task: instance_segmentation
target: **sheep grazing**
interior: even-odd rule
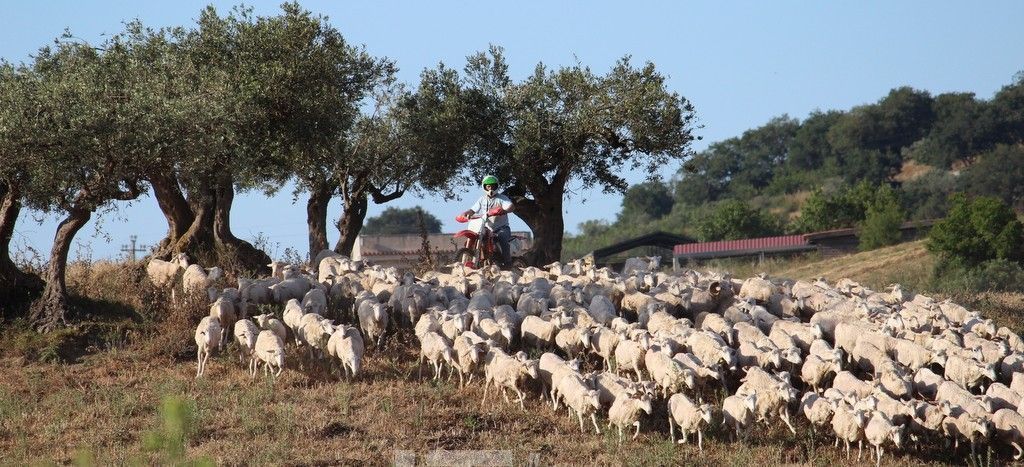
[[[618,428],[619,442],[622,441],[624,427],[629,426],[635,427],[635,431],[632,439],[636,439],[640,430],[640,423],[639,419],[641,411],[649,415],[652,411],[652,403],[650,397],[646,395],[642,395],[639,399],[623,395],[616,398],[609,409],[608,416],[609,420],[608,427],[614,425]]]
[[[262,330],[257,337],[255,352],[256,357],[264,364],[265,375],[269,375],[273,368],[277,367],[277,372],[273,374],[276,377],[280,376],[283,371],[284,363],[284,341],[276,334],[272,331],[268,330]],[[255,378],[255,370],[251,375]]]
[[[775,290],[775,286],[769,281],[765,275],[761,275],[758,277],[750,278],[743,282],[740,288],[738,296],[741,299],[752,299],[763,304],[769,302]]]
[[[327,343],[327,352],[330,356],[335,358],[337,362],[340,362],[341,376],[344,378],[355,378],[359,373],[365,349],[363,340],[359,330],[352,326],[346,325],[341,325],[336,328]]]
[[[574,358],[590,348],[590,334],[587,330],[576,327],[572,327],[560,330],[556,335],[555,340],[557,347],[563,351],[570,358]]]
[[[196,264],[192,264],[187,267],[184,272],[182,278],[183,289],[185,293],[205,292],[218,279],[223,275],[223,271],[220,267],[204,268]]]
[[[834,408],[831,425],[836,436],[836,441],[835,446],[837,446],[840,440],[844,442],[847,460],[850,460],[850,443],[858,443],[858,462],[861,459],[864,439],[864,430],[867,424],[867,417],[863,411],[859,410],[855,410],[843,403],[839,403]]]
[[[996,381],[995,367],[994,363],[986,365],[975,360],[955,355],[950,355],[946,361],[945,373],[944,374],[947,379],[956,383],[962,387],[970,389],[982,384],[985,379],[992,381]]]
[[[220,322],[217,317],[205,316],[200,322],[195,331],[195,342],[197,345],[197,369],[196,378],[202,376],[205,370],[206,364],[210,355],[219,345],[222,335],[222,330]]]
[[[657,387],[661,388],[663,397],[667,398],[670,393],[682,390],[684,386],[693,390],[696,384],[696,375],[694,371],[686,367],[680,362],[671,357],[660,347],[652,345],[645,353],[645,365]]]
[[[458,371],[460,387],[464,387],[467,382],[472,382],[474,372],[482,361],[484,352],[484,344],[475,340],[467,332],[454,338],[453,347],[455,354],[456,370]]]
[[[959,443],[962,438],[970,442],[972,458],[976,452],[976,445],[978,441],[988,439],[991,434],[992,429],[992,425],[987,418],[988,413],[982,416],[977,416],[967,412],[960,413],[959,415],[953,415],[950,410],[950,406],[945,406],[946,410],[946,418],[943,420],[942,431],[945,436],[950,437],[954,440],[954,449],[959,449]]]
[[[615,348],[618,344],[619,340],[618,334],[610,329],[601,326],[591,329],[589,338],[592,352],[601,357],[603,364],[602,369],[611,369],[610,362]]]
[[[723,414],[723,425],[733,429],[735,434],[735,438],[745,440],[750,426],[752,426],[755,420],[757,397],[756,393],[750,393],[745,395],[730,395],[724,399],[722,408]]]
[[[436,332],[431,331],[425,334],[420,340],[421,346],[420,359],[420,371],[419,375],[422,379],[422,363],[424,360],[430,363],[434,369],[434,380],[440,378],[442,365],[446,363],[453,368],[456,366],[454,349],[448,343],[445,338]]]
[[[239,350],[240,363],[247,364],[251,373],[255,371],[256,361],[254,353],[257,335],[259,334],[259,328],[251,321],[247,319],[242,319],[235,322],[233,329],[233,335]]]
[[[188,268],[188,256],[184,253],[179,253],[170,261],[166,261],[154,258],[149,261],[146,268],[147,276],[153,285],[159,288],[164,288],[172,286],[176,281],[178,273]]]
[[[1024,416],[1014,410],[1006,409],[999,409],[992,415],[992,425],[997,439],[1008,445],[1012,446],[1015,450],[1014,460],[1020,460],[1024,454],[1022,447],[1024,443]]]
[[[538,366],[536,361],[529,361],[525,362],[509,356],[499,349],[492,347],[485,358],[485,387],[482,404],[486,404],[488,389],[492,384],[501,392],[507,402],[509,402],[506,390],[510,389],[517,394],[520,407],[524,410],[525,393],[518,387],[527,378],[538,379]]]
[[[271,314],[267,313],[268,314],[261,314],[253,317],[261,330],[270,330],[282,340],[282,343],[286,338],[286,326],[279,320],[275,318]]]
[[[704,427],[710,425],[712,414],[712,404],[696,404],[683,394],[678,393],[671,396],[668,401],[670,435],[673,442],[677,442],[674,427],[678,425],[682,435],[681,443],[686,443],[690,433],[696,432],[698,439],[698,448],[702,452],[703,431]]]
[[[820,396],[813,392],[808,392],[803,395],[800,404],[800,411],[807,419],[811,423],[812,434],[816,427],[820,427],[825,426],[830,423],[833,413],[833,407],[831,402],[827,399]]]
[[[883,446],[886,442],[891,440],[893,444],[897,448],[901,448],[903,433],[905,427],[901,425],[894,425],[891,419],[883,413],[875,411],[864,429],[864,437],[870,445],[875,448],[876,458],[876,466],[880,466],[880,462],[884,452]]]
[[[816,355],[809,355],[801,368],[801,378],[806,384],[810,385],[814,392],[818,392],[821,387],[829,382],[829,375],[835,375],[840,371],[839,366],[836,362],[823,360]]]
[[[589,415],[597,434],[601,433],[596,420],[596,412],[601,408],[599,392],[587,385],[582,376],[577,373],[571,373],[564,376],[553,389],[553,399],[557,409],[559,401],[564,402],[570,412],[576,414],[580,425],[581,432],[585,432],[583,417]]]
[[[233,303],[224,297],[220,297],[210,306],[210,316],[218,319],[222,329],[222,334],[219,340],[221,350],[227,345],[228,339],[228,332],[234,328],[237,317]]]
[[[383,342],[389,319],[385,306],[375,300],[366,300],[359,304],[357,312],[360,327],[367,340],[374,343],[378,348],[383,346]]]
[[[635,373],[638,381],[643,379],[641,369],[644,365],[645,354],[650,345],[649,335],[645,332],[640,334],[639,342],[628,339],[623,333],[619,335],[618,343],[615,347],[614,354],[616,365],[616,371],[619,372],[624,369],[631,370]]]
[[[524,318],[521,325],[521,338],[524,345],[545,350],[555,348],[555,339],[559,329],[558,325],[554,322],[542,319],[538,316],[529,315]]]

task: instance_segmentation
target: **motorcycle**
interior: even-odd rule
[[[456,220],[461,223],[468,223],[467,228],[459,231],[453,235],[452,242],[458,247],[461,240],[462,246],[456,250],[455,257],[456,261],[469,268],[478,269],[494,265],[500,265],[501,253],[497,243],[496,235],[485,225],[490,217],[486,212],[482,215],[476,215],[468,217],[457,216]],[[513,258],[512,264],[522,266],[523,262],[520,258]],[[510,242],[510,250],[514,243],[519,240],[513,236]]]

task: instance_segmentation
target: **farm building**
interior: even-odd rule
[[[805,234],[707,242],[677,244],[673,250],[673,266],[677,267],[690,261],[738,257],[791,255],[815,251],[827,256],[855,252],[858,246],[858,229],[847,228]],[[905,222],[900,228],[903,241],[914,240],[924,235],[935,220]]]
[[[351,256],[355,260],[368,260],[375,264],[403,268],[411,266],[418,262],[423,251],[423,239],[417,234],[395,234],[391,235],[361,235],[356,239]],[[462,246],[463,238],[455,239],[453,233],[442,233],[438,234],[428,234],[427,238],[435,263],[442,264],[454,262],[454,253]],[[512,252],[514,257],[532,244],[532,236],[530,232],[521,232],[513,232]]]

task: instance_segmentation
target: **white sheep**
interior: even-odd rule
[[[428,361],[434,368],[434,380],[440,378],[441,374],[442,365],[446,363],[452,367],[456,366],[454,349],[452,347],[443,336],[436,332],[430,330],[420,339],[421,349],[419,361],[421,366],[419,375],[422,379],[422,361]]]
[[[808,392],[803,395],[800,404],[800,411],[807,419],[811,423],[812,435],[816,427],[826,426],[830,423],[833,412],[833,407],[831,401],[818,395],[814,392]]]
[[[582,433],[585,431],[583,417],[589,415],[597,434],[601,433],[596,421],[596,412],[601,408],[599,392],[587,385],[582,376],[577,373],[570,373],[561,378],[553,390],[553,398],[557,407],[559,401],[563,401],[571,413],[576,413]]]
[[[558,326],[555,322],[542,319],[538,316],[528,315],[523,320],[521,326],[521,337],[523,344],[540,349],[552,349],[555,345],[555,338],[559,330]]]
[[[221,326],[222,334],[219,341],[221,350],[228,344],[228,333],[233,329],[238,316],[233,303],[228,299],[224,297],[219,297],[210,307],[210,316],[217,318]]]
[[[525,393],[518,387],[525,379],[530,378],[535,379],[539,377],[537,361],[523,361],[509,356],[499,349],[493,347],[488,351],[485,361],[485,390],[481,404],[486,404],[488,389],[492,384],[501,392],[507,402],[509,402],[506,390],[511,389],[516,393],[521,409],[525,410]]]
[[[268,287],[275,303],[285,303],[291,299],[295,299],[300,301],[304,299],[305,295],[312,287],[310,281],[304,277],[295,277],[282,280]]]
[[[809,355],[801,367],[801,379],[807,384],[811,386],[814,392],[818,392],[821,387],[826,383],[829,374],[836,374],[841,370],[837,362],[824,360],[816,355]]]
[[[571,359],[581,354],[590,348],[590,333],[588,329],[576,327],[570,327],[560,330],[556,335],[555,340],[556,346],[564,352]]]
[[[254,316],[255,319],[261,330],[269,330],[275,333],[283,342],[286,338],[286,326],[279,320],[275,318],[272,314],[267,313]]]
[[[696,404],[683,394],[678,393],[671,396],[668,401],[667,406],[669,414],[668,418],[672,442],[686,443],[690,433],[697,432],[699,449],[702,453],[703,429],[710,424],[712,415],[712,404]],[[677,441],[675,437],[674,425],[680,428],[682,439]]]
[[[609,420],[608,425],[609,429],[614,424],[618,429],[619,441],[622,442],[623,428],[627,426],[632,426],[636,428],[632,439],[636,439],[640,430],[640,422],[639,420],[641,412],[648,414],[652,414],[652,403],[650,397],[646,395],[641,395],[640,398],[634,398],[626,395],[623,395],[616,398],[609,409],[608,416]]]
[[[725,340],[727,344],[732,345],[736,344],[735,332],[732,325],[721,315],[714,313],[708,313],[701,323],[701,330],[712,332],[720,336]],[[748,324],[746,323],[736,323],[739,324]]]
[[[956,383],[965,388],[972,388],[977,386],[982,383],[985,378],[991,381],[996,381],[995,364],[983,364],[975,360],[956,355],[951,355],[947,357],[944,375],[947,379]]]
[[[755,419],[757,399],[757,394],[753,392],[745,395],[730,395],[724,399],[722,408],[723,414],[723,420],[722,424],[734,430],[736,439],[745,439],[749,428],[754,423]]]
[[[1014,410],[1006,409],[998,409],[992,417],[992,424],[996,437],[1001,441],[1013,447],[1016,452],[1014,456],[1014,460],[1020,460],[1024,455],[1024,449],[1021,448],[1024,443],[1024,416]]]
[[[196,378],[203,375],[206,365],[206,363],[210,355],[218,346],[223,333],[218,317],[207,316],[202,318],[195,331],[195,342],[197,345],[197,369]]]
[[[354,326],[346,325],[340,325],[335,330],[328,341],[327,346],[327,350],[329,355],[337,359],[341,364],[341,376],[355,378],[360,371],[365,348],[361,333]]]
[[[538,368],[538,374],[542,387],[542,397],[550,397],[554,407],[558,408],[553,395],[555,388],[560,380],[567,375],[579,372],[579,360],[574,359],[567,361],[556,355],[546,351],[539,359]]]
[[[773,368],[781,368],[782,362],[781,353],[770,340],[765,340],[760,343],[764,346],[759,346],[755,343],[747,342],[742,342],[736,352],[737,361],[741,368],[756,366],[768,369]]]
[[[816,324],[795,322],[786,320],[776,320],[772,327],[772,333],[776,332],[776,329],[789,335],[802,352],[809,352],[811,344],[816,340],[824,338],[824,332],[821,326]],[[782,349],[782,345],[776,342]]]
[[[153,285],[159,288],[163,288],[172,286],[176,280],[178,273],[184,270],[189,266],[188,261],[188,256],[184,253],[179,253],[170,261],[166,261],[154,258],[149,261],[146,271],[148,277]]]
[[[692,333],[686,340],[686,345],[690,348],[690,352],[694,354],[701,362],[708,366],[720,364],[726,369],[733,370],[736,368],[736,358],[734,352],[724,341],[721,337],[715,334],[704,331]]]
[[[223,275],[223,271],[220,267],[204,268],[197,264],[192,264],[187,267],[184,272],[182,278],[183,289],[185,293],[205,292],[213,283]]]
[[[463,334],[458,336],[454,339],[453,348],[455,352],[456,368],[459,374],[460,387],[464,387],[467,382],[472,382],[474,372],[478,367],[482,361],[484,350],[484,344],[474,339],[470,336],[471,332],[468,331]]]
[[[273,376],[278,377],[283,371],[285,354],[284,351],[284,341],[276,334],[272,331],[268,330],[262,330],[257,337],[255,351],[255,355],[264,365],[265,374],[268,374],[275,366],[278,370]],[[255,372],[251,375],[255,378]]]
[[[653,344],[646,352],[644,358],[646,367],[657,387],[661,388],[663,397],[667,398],[670,393],[679,391],[686,387],[692,390],[696,384],[696,375],[694,371],[686,367],[679,361],[667,355],[667,350]]]
[[[251,321],[247,319],[241,319],[236,321],[233,327],[233,336],[238,346],[240,363],[247,364],[250,373],[255,372],[256,360],[254,355],[256,340],[260,329]]]
[[[650,348],[650,338],[648,333],[642,332],[638,341],[628,339],[624,334],[620,333],[618,343],[615,347],[614,354],[616,365],[616,371],[620,373],[622,369],[633,370],[636,375],[638,381],[643,379],[641,369],[644,365],[644,359],[646,351]]]
[[[861,458],[864,438],[864,429],[867,424],[867,416],[863,411],[854,409],[843,403],[839,403],[834,406],[831,424],[836,437],[836,447],[841,439],[844,442],[847,460],[850,460],[850,443],[858,443],[858,462]]]
[[[591,328],[589,340],[590,340],[591,351],[601,357],[603,363],[602,368],[607,369],[611,368],[610,364],[615,348],[618,344],[619,340],[618,334],[610,329],[602,326]]]
[[[858,399],[868,397],[875,389],[878,385],[877,380],[870,383],[858,379],[855,375],[848,371],[840,371],[835,376],[832,387],[844,393],[856,396]]]
[[[389,319],[385,306],[375,300],[366,300],[359,304],[357,311],[360,327],[367,340],[374,343],[378,348],[382,347]]]
[[[324,290],[319,287],[313,287],[305,294],[302,300],[302,308],[307,313],[314,313],[322,315],[326,313],[328,304],[327,300],[327,296]]]
[[[992,424],[987,419],[987,414],[983,416],[979,416],[966,412],[954,415],[949,411],[952,406],[945,406],[947,411],[942,427],[944,436],[951,437],[954,441],[954,449],[959,449],[959,443],[960,439],[965,439],[971,444],[971,452],[972,458],[975,454],[978,440],[984,440],[990,437],[992,429]]]
[[[876,458],[876,466],[880,466],[880,462],[884,452],[883,446],[887,441],[891,441],[896,448],[901,448],[903,432],[905,427],[902,425],[894,425],[891,419],[883,413],[875,411],[871,416],[870,420],[864,429],[864,438],[869,444],[875,448]]]

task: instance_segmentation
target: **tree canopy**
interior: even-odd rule
[[[426,233],[441,233],[442,223],[437,217],[418,206],[411,208],[405,208],[387,207],[380,215],[368,218],[361,233],[373,235],[382,234],[417,234],[421,233],[420,220],[422,215],[423,227]]]

